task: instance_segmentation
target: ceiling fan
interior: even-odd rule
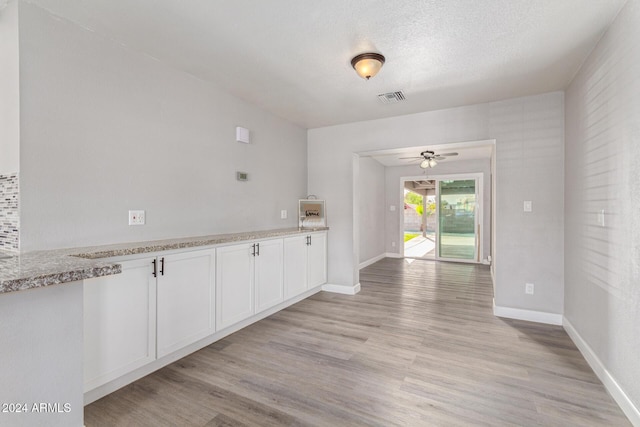
[[[429,168],[435,167],[439,161],[443,160],[447,157],[456,156],[459,154],[455,152],[441,154],[437,154],[433,151],[429,150],[425,150],[420,153],[420,156],[414,157],[403,157],[398,159],[421,160],[420,167],[424,169]]]

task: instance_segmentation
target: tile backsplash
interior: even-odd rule
[[[18,173],[11,174],[0,174],[0,249],[12,251],[19,251],[19,192]]]

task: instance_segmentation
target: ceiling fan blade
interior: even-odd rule
[[[446,158],[440,155],[436,155],[438,156],[434,156],[433,159],[439,160],[443,160],[446,159]]]
[[[397,158],[402,160],[409,159],[421,159],[424,157],[400,157],[402,158]]]
[[[456,152],[452,152],[452,153],[439,154],[437,155],[443,157],[452,156],[456,156],[459,154]]]

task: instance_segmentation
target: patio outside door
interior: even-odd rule
[[[477,218],[478,208],[478,178],[468,178],[464,179],[438,180],[437,185],[438,230],[437,237],[437,259],[474,262],[478,262],[478,222]]]

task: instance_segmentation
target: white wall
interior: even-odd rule
[[[239,231],[296,226],[297,199],[306,196],[306,131],[228,94],[222,89],[166,66],[154,59],[134,52],[119,44],[51,15],[33,4],[20,3],[21,119],[22,140],[21,144],[22,250],[28,250],[112,243]],[[128,209],[146,209],[147,226],[127,226]],[[251,129],[252,144],[235,143],[235,126]],[[235,171],[249,172],[249,182],[236,182]],[[280,220],[280,209],[289,209],[289,220]]]
[[[2,381],[0,388],[0,403],[27,403],[28,412],[0,412],[0,426],[42,426],[79,427],[83,425],[83,285],[81,281],[60,285],[3,294],[0,297],[0,377]],[[33,405],[42,403],[57,405],[46,411],[34,411]]]
[[[563,313],[564,297],[564,186],[564,92],[550,94],[489,104],[491,119],[491,138],[496,138],[496,232],[494,277],[496,282],[495,302],[497,306],[559,314]],[[535,295],[524,295],[525,283],[535,284]],[[533,211],[529,213],[522,212],[524,200],[532,201]]]
[[[309,192],[327,200],[327,206],[331,206],[329,250],[329,283],[353,287],[358,281],[358,247],[354,245],[353,188],[353,173],[352,153],[365,151],[414,146],[416,141],[428,145],[496,139],[496,249],[496,304],[500,306],[554,313],[563,313],[563,192],[564,96],[562,92],[546,94],[497,102],[308,130]],[[527,281],[536,284],[536,295],[524,295],[524,285]],[[534,213],[523,214],[523,200],[533,200]]]
[[[20,115],[19,92],[19,61],[18,18],[18,5],[17,1],[9,1],[5,8],[0,11],[0,174],[14,173],[19,172],[19,147],[20,143],[19,126]]]
[[[635,405],[637,412],[640,407],[640,365],[639,361],[640,337],[639,331],[640,319],[640,223],[637,218],[640,206],[640,88],[640,0],[629,0],[574,79],[566,93],[565,220],[566,225],[565,244],[565,316]],[[600,225],[598,213],[605,209],[604,227]]]
[[[491,239],[490,243],[491,251],[491,272],[492,278],[495,277],[495,273],[496,261],[495,257],[496,235],[496,214],[497,205],[496,200],[497,198],[495,181],[496,183],[496,168],[495,145],[492,147],[491,162],[491,173],[492,177],[491,184]],[[494,282],[494,288],[495,286],[495,280]],[[494,295],[495,293],[495,287],[494,289]]]
[[[400,227],[404,212],[400,203],[403,198],[400,183],[402,177],[421,176],[422,170],[416,165],[409,166],[387,167],[385,176],[386,198],[386,229],[385,252],[392,253],[400,253],[400,248],[404,241],[400,240]],[[490,159],[475,159],[463,161],[442,161],[433,169],[429,169],[426,178],[437,177],[441,175],[467,173],[483,173],[483,197],[482,204],[483,214],[482,235],[483,257],[490,255],[490,230],[491,188]],[[398,208],[393,212],[389,210],[389,205],[394,205]],[[394,241],[396,243],[395,247],[391,246]]]
[[[385,167],[377,161],[370,158],[360,157],[359,162],[358,191],[359,195],[359,263],[367,261],[384,254],[385,250]]]

